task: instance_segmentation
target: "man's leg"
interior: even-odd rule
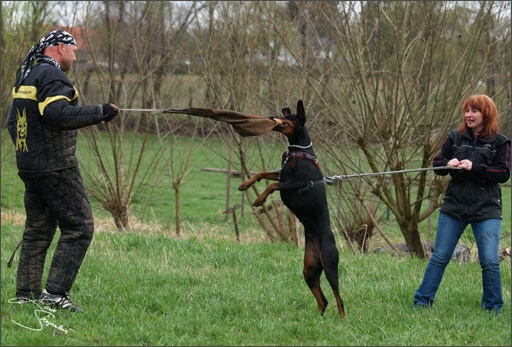
[[[53,173],[55,186],[53,191],[49,196],[49,202],[60,227],[61,233],[52,261],[46,285],[46,289],[49,293],[68,296],[93,237],[94,227],[94,222],[87,192],[85,185],[78,169],[78,167]]]
[[[25,194],[24,198],[26,214],[26,220],[17,272],[16,289],[16,298],[38,299],[41,293],[41,280],[48,248],[50,246],[56,231],[57,223],[53,217],[39,189],[41,178],[35,178],[31,175],[23,174],[19,174],[25,185]]]

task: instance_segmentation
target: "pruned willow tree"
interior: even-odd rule
[[[80,87],[84,89],[83,97],[85,102],[102,100],[113,103],[124,109],[151,109],[162,108],[162,98],[166,103],[174,102],[171,96],[175,84],[170,76],[174,75],[176,57],[174,43],[185,32],[189,17],[172,2],[105,1],[101,2],[88,2],[82,27],[87,53],[87,71],[78,79]],[[160,137],[153,136],[169,126],[158,122],[154,112],[135,112],[121,111],[119,116],[102,127],[92,127],[82,134],[87,137],[88,149],[80,151],[82,167],[89,192],[112,216],[117,228],[121,230],[130,230],[130,206],[135,197],[149,202],[143,206],[150,207],[150,189],[167,182],[166,177],[157,174],[158,162],[168,154],[169,145],[172,151],[173,142],[165,140],[172,138],[166,134]],[[96,79],[99,83],[93,88],[89,87]]]
[[[341,2],[295,2],[296,17],[293,35],[285,32],[277,21],[272,22],[281,30],[281,41],[289,52],[294,56],[301,74],[294,80],[297,90],[308,96],[309,112],[317,115],[318,127],[313,130],[322,134],[316,138],[327,152],[333,167],[339,169],[339,174],[363,172],[377,173],[431,167],[433,156],[437,153],[449,130],[457,127],[462,118],[461,105],[464,98],[475,93],[485,93],[494,98],[501,112],[503,128],[510,128],[510,2],[405,2],[399,1]],[[440,206],[446,183],[446,178],[437,177],[426,171],[362,178],[349,186],[362,186],[386,206],[394,216],[411,253],[421,258],[425,257],[419,225]],[[353,202],[358,201],[358,194],[354,189]],[[299,37],[301,41],[298,45],[295,37]],[[367,204],[362,198],[358,203]],[[344,195],[351,190],[343,190]]]
[[[493,2],[383,2],[289,1],[285,2],[208,2],[207,11],[197,15],[193,33],[200,58],[193,68],[203,77],[205,92],[205,106],[231,109],[248,113],[275,114],[285,105],[294,105],[300,97],[305,100],[309,127],[326,174],[397,171],[429,167],[448,131],[460,121],[460,105],[464,97],[477,92],[489,93],[499,105],[506,125],[509,108],[509,96],[510,38],[509,3]],[[424,258],[419,225],[439,207],[447,179],[436,177],[431,172],[422,172],[387,175],[339,183],[337,200],[345,202],[332,208],[334,216],[349,241],[356,241],[364,252],[372,229],[377,223],[376,213],[382,203],[395,218],[411,253]],[[268,134],[255,141],[227,135],[223,138],[233,139],[241,170],[247,177],[251,171],[278,169],[280,163],[264,156],[260,146],[283,142],[279,134]],[[279,198],[271,196],[270,203],[255,215],[268,234],[287,235],[281,215],[268,212],[277,210]],[[257,185],[245,194],[250,202],[253,194],[259,194]]]

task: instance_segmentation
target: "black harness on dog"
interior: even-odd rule
[[[307,186],[298,190],[298,195],[302,195],[301,194],[306,192],[310,190],[309,189],[314,187],[315,185],[324,184],[324,178],[313,181],[310,181]]]
[[[287,158],[293,157],[302,158],[309,160],[312,162],[320,169],[318,158],[306,152],[291,152],[291,155],[287,150]]]
[[[280,173],[282,169],[288,160],[293,157],[306,159],[312,162],[320,169],[319,162],[318,158],[317,157],[306,152],[299,151],[295,151],[291,152],[288,149],[286,152],[286,156],[283,162],[281,170],[279,171]],[[323,184],[324,184],[324,178],[323,178],[316,180],[312,180],[304,187],[298,190],[298,195],[300,195],[308,191],[316,185]]]

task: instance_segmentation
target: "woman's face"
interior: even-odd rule
[[[475,134],[476,134],[483,130],[484,125],[483,122],[483,117],[482,113],[479,110],[469,107],[465,110],[464,114],[467,126],[472,129]]]

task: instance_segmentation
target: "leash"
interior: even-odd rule
[[[376,176],[381,175],[414,172],[443,169],[462,169],[458,167],[442,166],[440,167],[432,167],[416,169],[400,170],[387,172],[367,173],[358,174],[340,175],[333,176],[329,177],[325,177],[325,176],[321,179],[309,182],[307,186],[298,190],[299,195],[307,191],[312,188],[316,185],[321,184],[326,184],[330,185],[334,184],[334,180],[340,180],[354,178],[369,176]]]
[[[356,174],[338,175],[327,177],[323,177],[327,184],[333,184],[335,180],[341,180],[355,178],[371,176],[377,176],[391,174],[407,173],[412,172],[428,171],[433,170],[452,169],[457,170],[462,168],[457,167],[445,166],[438,167],[429,167],[425,168],[413,169],[399,170],[386,172],[364,173]]]
[[[119,111],[132,112],[143,112],[160,113],[177,113],[172,111],[179,111],[188,112],[186,111],[190,109],[134,109],[118,108]]]
[[[23,241],[23,237],[18,243],[13,252],[7,264],[7,267],[11,267],[13,262],[14,257],[16,253],[16,252],[21,245]]]

